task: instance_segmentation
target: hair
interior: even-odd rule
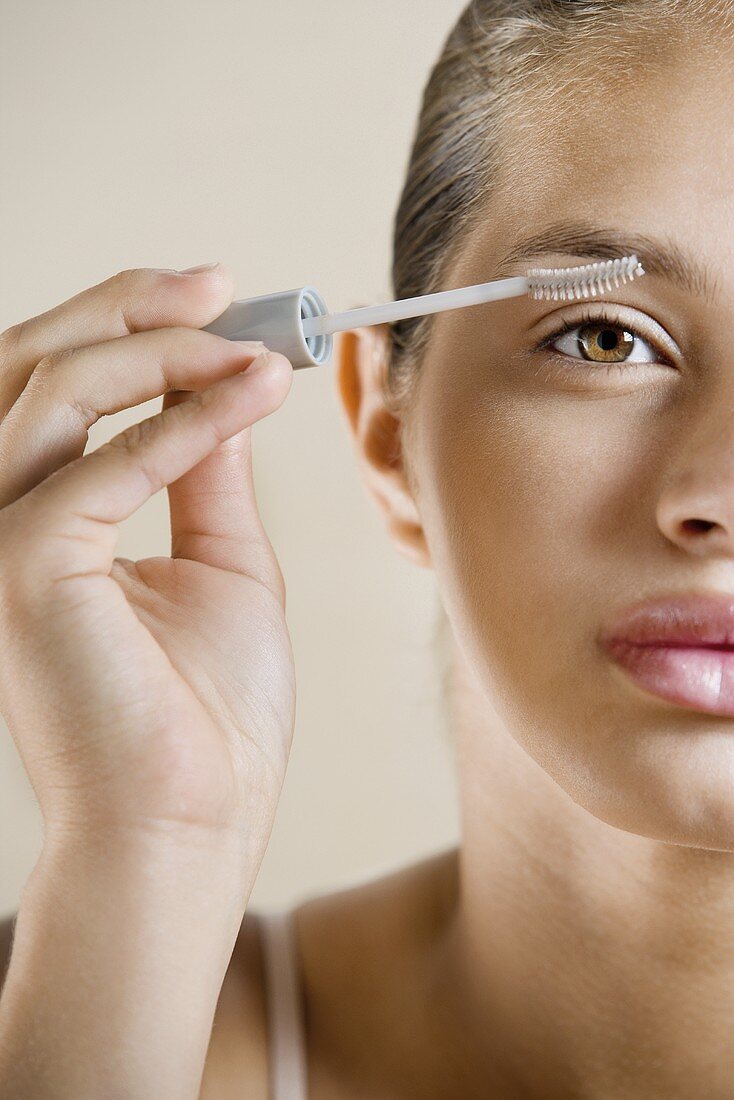
[[[394,224],[392,281],[395,299],[418,296],[446,289],[445,280],[477,221],[484,216],[489,199],[513,173],[522,172],[523,148],[543,142],[543,120],[598,93],[601,83],[611,97],[615,86],[636,80],[643,56],[645,74],[664,69],[677,49],[686,49],[708,29],[730,32],[734,10],[734,0],[473,0],[464,10],[447,39],[427,82]],[[390,324],[383,392],[386,407],[401,419],[411,403],[433,324],[433,315]],[[433,643],[440,652],[444,709],[453,684],[448,617],[437,599]],[[406,471],[412,482],[410,463],[405,460]],[[447,729],[450,712],[443,710]],[[533,108],[542,101],[543,113]]]
[[[663,69],[675,49],[688,48],[706,26],[731,30],[734,0],[473,0],[464,10],[447,39],[426,86],[394,226],[392,279],[395,299],[418,296],[444,289],[445,278],[488,201],[514,171],[522,171],[523,139],[542,144],[542,121],[532,105],[542,100],[545,117],[597,93],[601,82],[613,94],[614,85],[636,80],[642,54],[646,75],[653,67]],[[390,324],[385,396],[387,407],[397,414],[410,402],[434,321],[431,315]]]

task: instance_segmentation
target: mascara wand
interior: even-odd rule
[[[333,334],[363,326],[377,325],[525,295],[534,299],[563,300],[587,299],[624,284],[646,273],[635,255],[627,257],[568,268],[530,269],[527,276],[513,277],[363,308],[332,314],[318,291],[311,287],[235,301],[205,330],[232,340],[261,340],[269,349],[284,354],[296,369],[328,363],[333,349]]]

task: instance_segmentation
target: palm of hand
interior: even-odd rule
[[[78,576],[57,585],[56,607],[45,618],[44,645],[35,663],[34,710],[41,691],[51,712],[36,760],[25,760],[32,783],[48,797],[54,791],[55,805],[44,808],[49,819],[79,815],[83,822],[149,827],[180,824],[236,830],[245,826],[253,843],[269,835],[289,753],[295,713],[295,683],[291,645],[280,598],[263,583],[247,575],[182,558],[155,557],[137,562],[116,558],[109,576]],[[76,722],[74,745],[69,745],[66,715],[73,714]],[[44,773],[36,784],[33,772],[39,767]]]

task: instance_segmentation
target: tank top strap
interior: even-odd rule
[[[292,910],[277,909],[257,913],[261,936],[266,992],[268,1051],[271,1100],[307,1100],[307,1071],[304,1023],[294,919]]]

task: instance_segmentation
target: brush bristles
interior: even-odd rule
[[[557,269],[533,269],[528,272],[527,277],[529,284],[528,294],[534,299],[567,300],[592,297],[619,286],[646,273],[636,257],[636,254],[628,257],[598,262],[583,266]]]

